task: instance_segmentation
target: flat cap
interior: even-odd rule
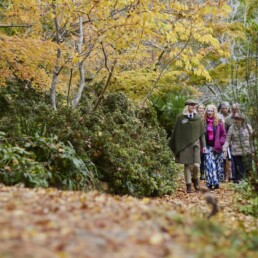
[[[195,100],[193,99],[189,99],[185,101],[185,105],[191,105],[192,104],[196,105],[199,103]]]

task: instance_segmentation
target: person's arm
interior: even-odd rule
[[[233,125],[231,126],[230,127],[226,135],[226,140],[223,146],[223,151],[224,153],[227,152],[228,147],[230,146],[232,134],[233,129]]]
[[[231,115],[228,115],[225,119],[225,124],[224,122],[226,132],[228,132],[230,125],[230,123]]]
[[[250,124],[246,124],[247,129],[249,134],[249,138],[251,149],[251,151],[254,157],[255,149],[254,145],[252,143],[253,137],[252,139],[254,131],[255,130],[253,130],[251,125]]]
[[[250,136],[252,136],[253,132],[252,126],[249,124],[246,125]]]
[[[206,146],[205,133],[201,135],[203,136],[200,137],[201,146],[203,154],[204,153],[206,153]]]
[[[226,131],[224,126],[223,123],[220,123],[220,142],[221,146],[223,146],[226,140]]]

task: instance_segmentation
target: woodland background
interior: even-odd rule
[[[257,154],[258,132],[258,0],[222,0],[214,1],[188,0],[182,1],[168,0],[0,0],[0,229],[0,257],[53,257],[167,257],[236,257],[255,258],[258,250],[258,201]],[[217,107],[221,101],[240,102],[242,111],[249,117],[255,132],[251,141],[256,149],[252,177],[238,185],[224,183],[213,195],[205,195],[205,184],[201,182],[202,190],[191,195],[185,193],[181,167],[175,163],[168,142],[176,117],[182,110],[187,98],[195,98],[205,104],[214,103]],[[208,217],[210,206],[215,204],[218,199],[219,212]]]
[[[180,169],[175,163],[167,142],[177,114],[181,111],[187,98],[197,98],[204,104],[213,103],[217,105],[222,101],[237,102],[241,103],[242,109],[251,119],[253,128],[257,128],[258,120],[257,112],[258,94],[258,2],[253,0],[239,1],[213,1],[109,0],[2,0],[0,4],[0,142],[0,180],[7,185],[23,184],[28,187],[54,187],[65,190],[98,190],[120,195],[127,194],[138,197],[151,196],[161,196],[172,193],[176,187],[176,179]],[[257,152],[254,163],[254,175],[249,185],[257,188]],[[251,194],[253,202],[249,212],[253,214],[258,206],[258,199]],[[257,145],[257,129],[252,142]]]

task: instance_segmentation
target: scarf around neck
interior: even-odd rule
[[[214,139],[214,133],[213,126],[214,118],[207,118],[207,129],[206,127],[207,133],[207,137],[209,142],[212,142]]]
[[[213,126],[214,118],[211,118],[207,117],[207,128],[206,128],[208,140],[210,142],[212,142],[214,138]]]

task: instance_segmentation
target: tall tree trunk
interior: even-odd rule
[[[52,80],[51,84],[50,93],[51,104],[54,110],[58,109],[57,108],[56,97],[56,86],[58,78],[58,77],[60,70],[60,65],[61,56],[61,52],[60,48],[58,48],[57,53],[57,59],[55,67],[53,73]]]
[[[255,91],[254,96],[255,94],[255,100],[254,105],[257,107],[258,95],[258,37],[256,34],[255,41],[256,46],[255,67],[255,81],[254,85]],[[256,144],[254,143],[255,152],[254,153],[254,157],[256,173],[256,177],[258,177],[258,161]],[[256,124],[258,120],[257,110],[258,111],[256,107],[255,113],[256,115]],[[256,133],[256,141],[258,140],[257,131]]]
[[[56,110],[57,109],[56,96],[56,87],[58,79],[59,74],[61,70],[60,66],[61,58],[61,50],[59,47],[57,50],[57,58],[55,67],[53,73],[51,85],[50,90],[50,98],[52,107]],[[56,2],[57,1],[53,0],[52,3],[53,12],[55,16],[54,18],[54,22],[56,30],[56,39],[58,44],[60,44],[62,41],[62,37],[60,33],[60,28],[57,16],[56,9]]]
[[[78,65],[79,67],[80,80],[79,87],[78,91],[75,97],[72,102],[72,107],[75,108],[77,107],[81,98],[83,90],[84,90],[85,86],[85,73],[83,65],[84,60],[81,56],[81,60]],[[79,26],[80,36],[77,48],[78,50],[78,52],[79,56],[82,52],[83,36],[83,18],[81,17],[79,17]]]
[[[233,98],[233,102],[237,101],[236,100],[235,95],[234,80],[234,67],[233,60],[231,57],[231,85]]]

